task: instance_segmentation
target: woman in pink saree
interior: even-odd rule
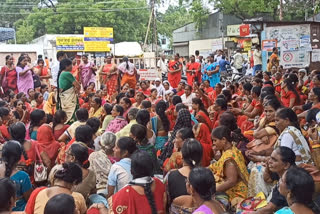
[[[25,55],[21,55],[18,60],[17,67],[16,65],[17,79],[18,92],[24,92],[28,97],[28,90],[32,88],[33,90],[34,86],[33,77],[33,72],[31,67],[27,66],[28,61],[28,57]]]
[[[79,66],[80,76],[80,78],[83,88],[86,88],[91,82],[96,83],[96,81],[95,77],[97,69],[94,63],[88,61],[88,55],[83,55],[82,58],[82,62]]]

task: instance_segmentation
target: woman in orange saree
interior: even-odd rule
[[[102,66],[101,67],[99,73],[100,79],[100,83],[106,85],[107,87],[107,92],[109,96],[111,96],[115,94],[117,90],[118,84],[118,78],[117,67],[113,62],[112,64],[112,60],[111,56],[108,56],[106,59],[106,63]]]

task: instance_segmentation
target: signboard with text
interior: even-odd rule
[[[148,80],[152,81],[159,77],[158,74],[158,73],[157,69],[140,69],[139,68],[138,73],[140,76],[140,80]]]
[[[240,36],[240,25],[228,25],[227,28],[227,36]]]
[[[56,40],[56,46],[57,50],[70,51],[84,51],[84,42],[82,37],[57,37]]]
[[[88,52],[110,52],[110,47],[109,49],[108,44],[110,44],[110,41],[113,41],[113,28],[101,27],[84,27],[84,41],[85,51]]]

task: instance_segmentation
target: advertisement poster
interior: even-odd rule
[[[312,54],[311,61],[314,62],[320,62],[320,49],[314,49],[312,50]]]
[[[262,50],[265,51],[272,51],[274,47],[277,47],[277,40],[263,40],[262,43]]]
[[[285,51],[281,53],[280,64],[281,65],[283,65],[284,69],[292,68],[293,67],[300,68],[309,65],[310,61],[310,56],[309,52],[303,51]]]
[[[282,43],[282,51],[289,51],[287,50],[294,51],[299,50],[300,42],[300,40],[283,40]]]
[[[84,27],[84,41],[85,51],[88,52],[110,52],[110,47],[109,49],[108,44],[110,44],[110,41],[113,41],[113,28],[97,27]]]

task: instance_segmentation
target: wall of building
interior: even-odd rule
[[[1,44],[0,47],[0,65],[4,65],[5,63],[5,57],[8,55],[13,55],[16,63],[21,53],[28,53],[28,54],[31,58],[32,63],[33,62],[37,59],[37,55],[43,55],[43,51],[41,47],[41,46],[33,44],[23,45],[5,44]]]

